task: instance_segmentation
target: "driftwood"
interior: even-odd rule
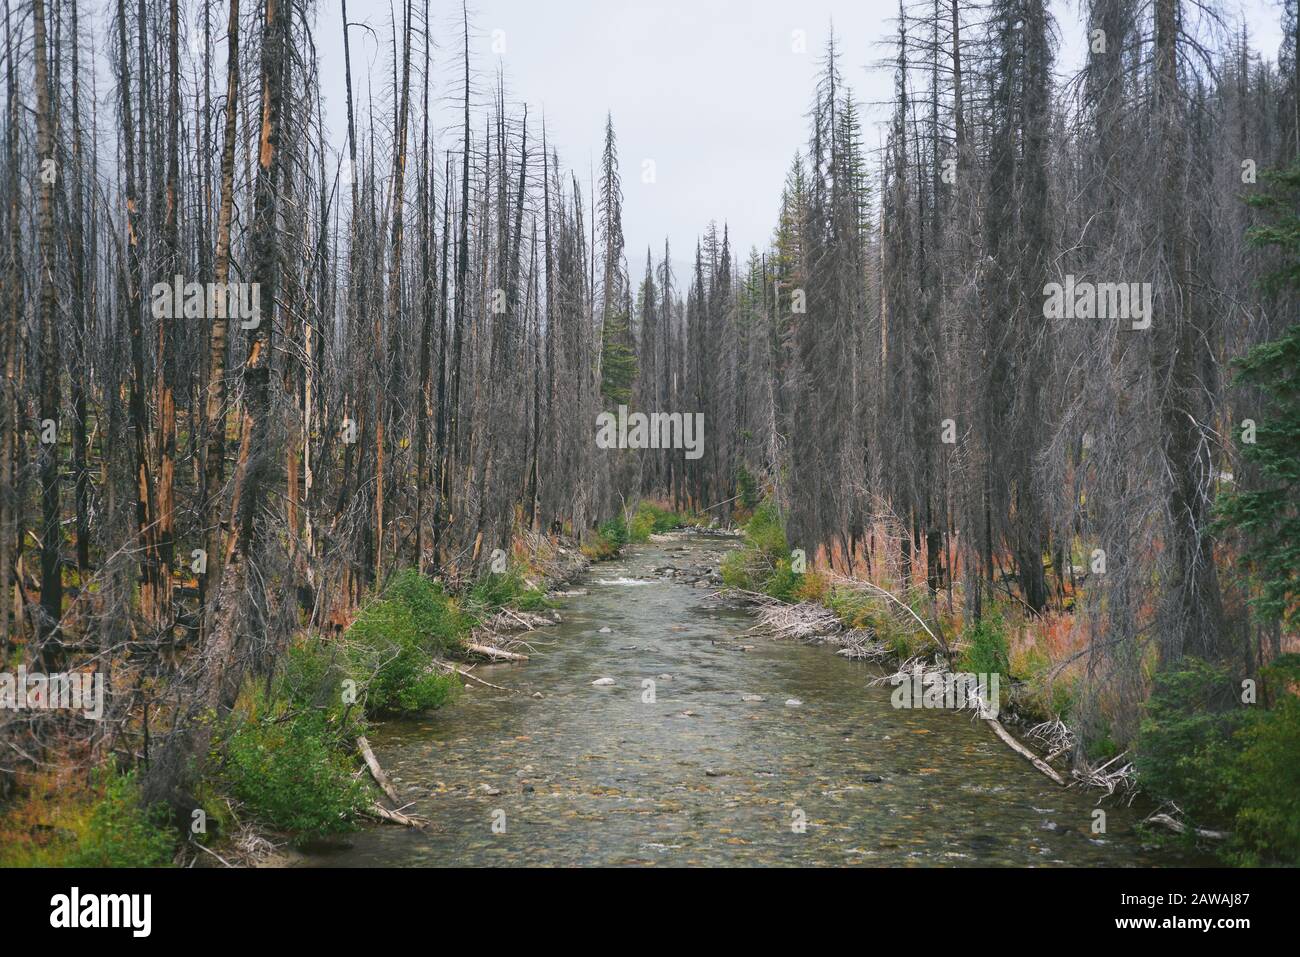
[[[429,827],[429,822],[421,818],[404,814],[399,811],[391,811],[376,803],[363,811],[367,815],[386,822],[419,829]]]
[[[936,635],[921,617],[909,606],[887,590],[866,579],[853,578],[832,572],[832,580],[850,588],[869,590],[872,594],[891,602],[912,618],[942,651],[945,658],[952,659],[951,650],[946,640],[940,635]]]
[[[513,689],[492,683],[478,677],[472,673],[469,669],[439,662],[435,662],[436,665],[449,673],[455,673],[469,680],[493,689],[502,691],[513,694],[523,694],[517,689]]]
[[[806,602],[791,604],[736,589],[737,593],[761,607],[757,614],[758,622],[747,633],[763,634],[779,639],[813,642],[824,640],[843,631],[843,626],[837,617],[827,609],[814,603]]]
[[[1225,832],[1199,828],[1192,828],[1169,815],[1164,813],[1158,813],[1146,818],[1143,823],[1158,825],[1179,834],[1185,834],[1190,830],[1194,831],[1196,836],[1203,839],[1219,841],[1227,839],[1231,834]]]
[[[356,743],[366,763],[372,777],[377,784],[394,804],[400,803],[396,790],[378,762],[365,736],[358,736]]]
[[[1119,762],[1128,754],[1127,750],[1117,755],[1095,769],[1085,763],[1077,763],[1072,772],[1075,778],[1087,786],[1103,788],[1112,796],[1117,789],[1128,793],[1130,805],[1136,796],[1138,790],[1132,761]]]
[[[1013,737],[996,718],[984,718],[1001,740],[1011,748],[1029,761],[1040,771],[1060,786],[1065,786],[1065,782],[1060,775],[1045,762]]]
[[[191,841],[190,844],[205,852],[218,860],[221,864],[227,868],[235,867],[223,857],[204,845],[196,841]]]
[[[478,643],[467,643],[465,647],[467,651],[487,657],[494,660],[521,661],[528,660],[528,655],[508,651],[491,646]]]
[[[894,655],[893,651],[874,637],[873,633],[866,629],[854,629],[830,638],[831,642],[842,646],[835,654],[854,660],[864,660],[876,662],[884,662]]]

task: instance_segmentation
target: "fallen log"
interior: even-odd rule
[[[1185,834],[1189,830],[1193,830],[1196,836],[1203,839],[1219,841],[1227,839],[1231,834],[1225,832],[1199,828],[1192,828],[1167,814],[1161,813],[1146,818],[1143,823],[1158,825],[1179,834]]]
[[[989,724],[1000,739],[1012,749],[1032,763],[1038,770],[1051,779],[1057,784],[1064,787],[1065,783],[1061,776],[1044,761],[1014,738],[1002,725],[996,718],[985,718],[984,720]]]
[[[368,815],[386,822],[419,829],[429,827],[429,822],[421,818],[406,815],[398,811],[391,811],[378,804],[373,804],[362,812]]]
[[[366,763],[372,777],[377,784],[394,804],[400,803],[396,790],[378,762],[365,736],[358,736],[356,743]]]
[[[475,643],[469,643],[465,645],[466,650],[495,660],[520,661],[529,660],[527,655],[508,651],[491,646]]]
[[[490,688],[513,694],[523,694],[517,689],[513,689],[492,683],[478,677],[466,668],[439,663],[434,663],[448,673],[454,673],[472,681]]]

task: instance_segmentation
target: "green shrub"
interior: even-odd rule
[[[162,867],[170,864],[176,844],[176,834],[168,825],[168,811],[162,804],[146,809],[141,804],[141,794],[133,772],[124,775],[111,772],[102,796],[93,804],[88,829],[65,862],[68,867]]]
[[[1158,799],[1175,802],[1193,823],[1200,825],[1220,823],[1232,814],[1224,805],[1227,771],[1231,759],[1229,741],[1245,715],[1238,706],[1232,679],[1225,669],[1188,657],[1178,667],[1158,674],[1139,729],[1134,763],[1144,788]]]
[[[960,656],[958,664],[961,671],[976,674],[999,674],[1005,677],[1010,674],[1009,645],[1005,620],[1000,612],[994,610],[984,614],[965,636],[966,646]]]
[[[512,567],[502,573],[490,573],[479,578],[470,590],[468,601],[471,608],[485,617],[505,607],[526,611],[539,612],[551,607],[542,588],[528,585],[520,568]]]
[[[794,592],[794,600],[803,602],[823,603],[828,600],[830,592],[830,586],[825,577],[817,572],[806,572],[800,576]]]
[[[1266,677],[1282,690],[1271,709],[1258,706],[1247,707],[1245,719],[1235,737],[1239,749],[1228,773],[1228,803],[1235,816],[1230,856],[1238,863],[1252,865],[1268,863],[1300,865],[1300,699],[1286,687],[1300,680],[1300,655],[1284,655],[1266,671]]]
[[[720,573],[724,584],[730,587],[745,590],[756,590],[753,582],[750,578],[746,550],[735,550],[726,554],[723,558],[720,565]]]
[[[416,616],[408,606],[394,597],[367,603],[347,633],[350,675],[364,690],[365,709],[369,714],[417,712],[439,707],[448,701],[458,684],[453,676],[439,671],[433,667],[434,643],[420,631]]]
[[[1290,690],[1300,678],[1300,656],[1289,653],[1265,670],[1266,681],[1278,691],[1273,707],[1240,704],[1238,685],[1226,669],[1188,657],[1174,670],[1159,674],[1139,734],[1136,765],[1142,785],[1158,798],[1175,802],[1194,825],[1222,826],[1232,833],[1222,855],[1231,862],[1245,865],[1300,864],[1300,699]]]
[[[789,550],[786,536],[775,504],[769,499],[761,504],[744,528],[744,536],[751,546],[774,564],[777,559],[788,556]]]
[[[679,528],[688,523],[686,518],[669,509],[660,506],[648,501],[642,500],[638,505],[629,530],[629,540],[635,542],[643,542],[648,540],[651,534],[659,534]]]
[[[736,485],[740,506],[748,511],[753,511],[758,505],[760,500],[757,483],[754,476],[742,465],[737,468]]]
[[[254,714],[233,717],[224,745],[221,778],[234,796],[245,803],[255,819],[271,827],[307,837],[336,833],[351,829],[353,819],[368,802],[365,783],[353,775],[354,765],[340,747],[336,728],[331,725],[322,711],[291,712],[281,708],[261,716]]]
[[[593,534],[588,535],[581,546],[581,550],[585,556],[594,561],[608,560],[618,556],[622,548],[628,542],[628,530],[625,522],[620,516],[600,524]]]
[[[639,508],[631,520],[628,530],[629,542],[642,543],[647,542],[655,530],[654,515]]]
[[[469,624],[454,601],[445,592],[441,584],[428,578],[415,569],[406,569],[396,574],[383,593],[384,597],[398,602],[410,611],[419,635],[429,642],[430,647],[436,654],[445,654],[459,648],[469,630]]]
[[[597,531],[598,535],[619,548],[628,543],[628,532],[627,525],[621,515],[599,524]]]
[[[633,542],[644,542],[649,540],[651,534],[662,533],[680,527],[683,523],[682,518],[672,511],[643,500],[638,505],[629,528],[629,540]]]
[[[762,592],[772,597],[791,602],[798,600],[798,593],[805,575],[793,571],[785,534],[775,505],[770,500],[763,502],[743,528],[745,547],[724,557],[721,568],[724,584],[733,587]]]
[[[285,700],[290,706],[300,710],[311,709],[328,711],[334,720],[341,720],[344,707],[343,698],[343,683],[350,675],[346,642],[330,641],[314,634],[291,645],[285,659],[282,671],[275,684],[276,698]]]
[[[776,563],[775,569],[764,583],[763,591],[770,596],[788,602],[796,602],[796,592],[801,582],[803,575],[793,572],[789,558],[781,558]]]

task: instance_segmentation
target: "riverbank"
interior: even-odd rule
[[[215,721],[210,754],[183,815],[143,803],[141,783],[149,768],[147,717],[144,753],[124,763],[71,740],[53,743],[42,755],[47,769],[22,773],[0,812],[0,866],[252,866],[285,864],[295,859],[294,847],[331,837],[370,817],[404,825],[417,824],[391,797],[365,740],[372,722],[443,707],[466,689],[484,685],[475,669],[492,660],[522,660],[534,635],[559,619],[550,597],[597,561],[617,554],[622,545],[681,521],[666,510],[643,502],[635,512],[588,534],[584,541],[517,530],[508,554],[494,553],[482,575],[445,584],[410,570],[399,571],[345,620],[332,619],[328,630],[297,635],[272,675],[246,675],[232,712]],[[167,712],[154,709],[154,720],[163,721]]]
[[[1283,654],[1263,668],[1243,676],[1228,662],[1208,662],[1189,657],[1160,668],[1153,648],[1145,648],[1151,674],[1141,687],[1130,690],[1141,716],[1140,726],[1122,726],[1107,709],[1117,703],[1088,697],[1086,634],[1074,612],[1027,613],[1012,602],[986,599],[982,614],[973,624],[965,619],[962,595],[950,589],[931,592],[920,579],[914,588],[897,590],[806,563],[803,554],[789,548],[777,511],[769,501],[757,509],[744,528],[745,545],[724,564],[723,578],[736,594],[757,607],[762,632],[789,639],[837,644],[841,656],[875,662],[889,669],[878,682],[927,695],[978,681],[979,693],[966,696],[964,706],[1014,752],[1058,786],[1089,790],[1102,803],[1144,807],[1149,812],[1143,824],[1163,839],[1214,852],[1227,862],[1246,866],[1300,861],[1300,833],[1294,798],[1300,741],[1300,654]],[[998,675],[996,708],[988,709],[986,677]],[[892,567],[888,555],[873,555],[876,569]],[[1131,715],[1132,700],[1115,712]]]
[[[517,693],[484,676],[482,671],[499,662],[526,663],[547,641],[547,630],[562,621],[555,602],[575,594],[567,586],[595,564],[615,558],[628,543],[647,541],[659,531],[691,523],[690,519],[644,501],[633,512],[602,524],[582,541],[517,529],[508,556],[495,555],[491,572],[462,588],[458,598],[432,591],[422,579],[399,576],[374,603],[363,607],[343,639],[376,623],[388,634],[408,628],[417,633],[417,654],[433,651],[429,664],[410,667],[380,683],[390,688],[382,706],[374,709],[359,701],[365,715],[341,742],[350,759],[364,758],[353,773],[372,783],[364,803],[352,806],[350,817],[383,822],[379,825],[423,829],[429,822],[408,810],[366,739],[370,724],[423,714],[443,707],[465,694],[483,690]],[[239,855],[239,863],[254,866],[283,866],[301,859],[296,844],[309,847],[330,839],[333,828],[317,832],[269,832],[242,836],[231,850]],[[418,694],[419,685],[430,680],[453,681],[455,693]],[[393,601],[410,606],[412,620],[404,627],[401,614],[380,613],[376,610]],[[263,853],[250,855],[239,853],[249,848]],[[356,753],[349,747],[355,737]],[[339,722],[347,724],[346,711]]]
[[[370,738],[376,753],[411,812],[433,822],[425,831],[373,825],[310,848],[300,863],[327,866],[556,865],[1143,865],[1205,862],[1193,855],[1160,850],[1136,833],[1137,815],[1122,806],[1109,812],[1108,833],[1094,835],[1091,797],[1057,788],[963,715],[937,710],[898,711],[886,690],[871,683],[883,670],[812,645],[759,636],[751,608],[721,593],[709,575],[740,545],[737,538],[686,532],[633,547],[618,559],[593,566],[557,606],[562,618],[528,662],[484,664],[475,671],[506,690],[477,687],[438,711],[383,722]]]

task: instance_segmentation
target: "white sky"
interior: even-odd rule
[[[896,0],[478,0],[471,4],[471,48],[477,93],[487,94],[500,67],[514,102],[529,104],[530,140],[540,131],[534,124],[544,110],[551,143],[559,149],[561,164],[576,171],[583,183],[601,151],[606,111],[612,111],[620,148],[628,264],[634,282],[640,282],[647,243],[658,258],[667,235],[680,281],[696,240],[710,219],[729,224],[733,245],[743,259],[751,245],[765,246],[775,224],[782,182],[794,152],[804,147],[814,81],[832,20],[840,43],[842,72],[872,121],[884,118],[871,104],[887,101],[892,92],[892,72],[873,66],[892,51],[883,44],[894,30]],[[357,98],[364,104],[367,63],[377,103],[385,102],[391,81],[389,0],[350,0],[349,19],[369,23],[375,34],[353,27],[353,67]],[[339,144],[345,123],[340,0],[320,0],[316,40],[322,61],[328,125]],[[459,3],[431,0],[438,94],[456,100],[461,47]],[[1225,0],[1218,7],[1229,24],[1245,19],[1255,48],[1274,61],[1281,38],[1281,0]],[[1086,32],[1080,21],[1079,1],[1053,3],[1060,41],[1057,69],[1062,75],[1075,68]],[[439,149],[459,141],[452,101],[447,103],[447,128],[438,141]],[[791,52],[794,30],[805,30],[808,53]],[[873,122],[864,132],[864,145],[874,150],[881,138]],[[643,160],[655,161],[656,183],[642,183]],[[503,56],[492,52],[494,32],[506,43]]]

